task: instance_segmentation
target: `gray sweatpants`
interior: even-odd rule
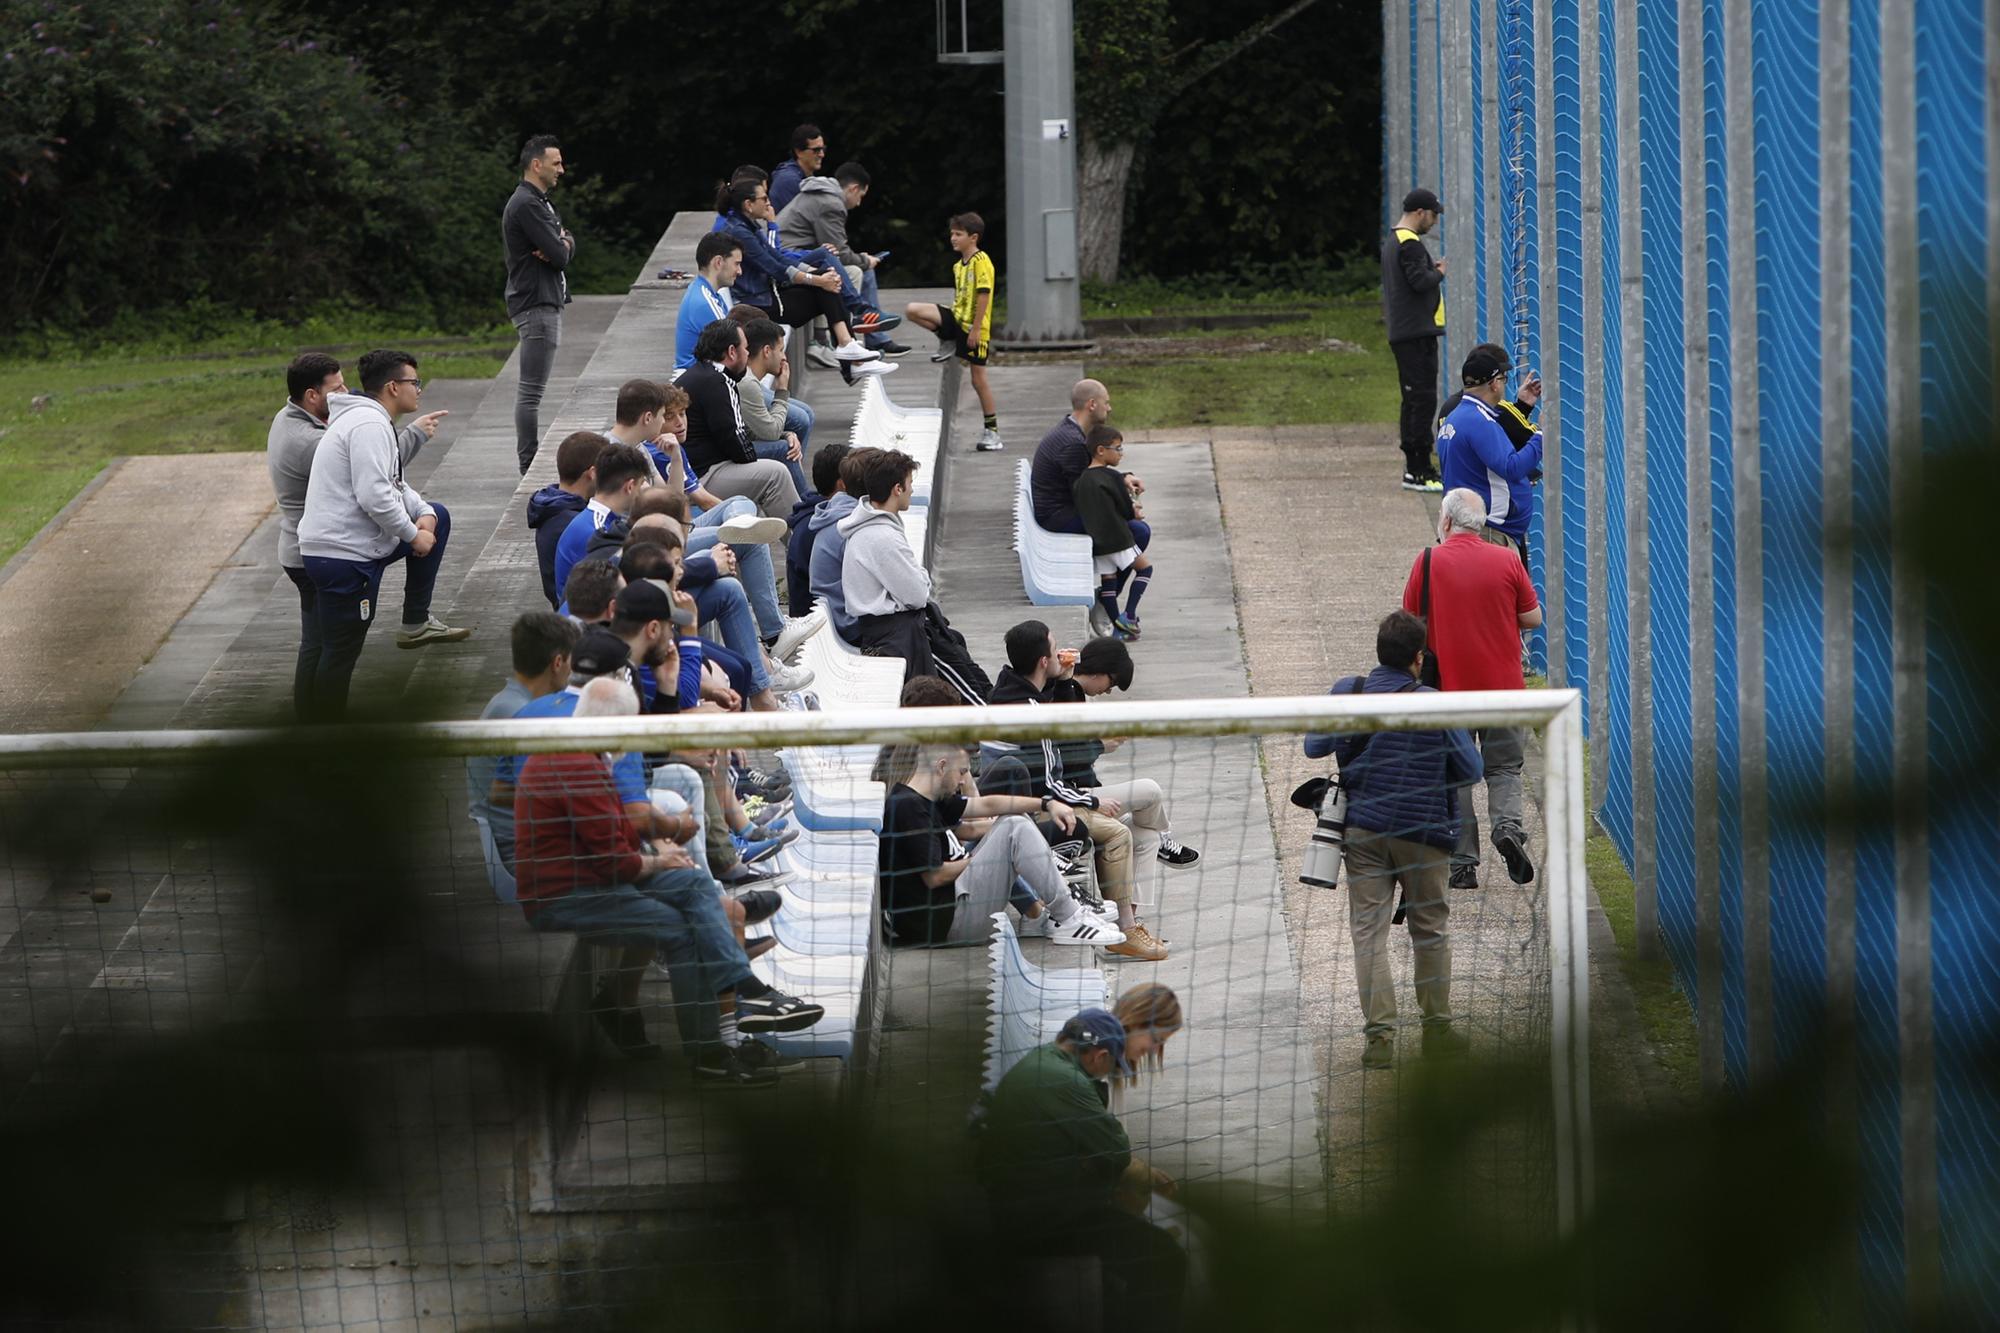
[[[526,311],[513,319],[519,338],[519,380],[515,410],[518,461],[522,475],[527,472],[537,454],[540,431],[538,414],[552,371],[561,331],[561,310],[557,307],[540,306]]]
[[[744,496],[757,505],[759,512],[768,517],[787,518],[799,502],[799,494],[786,465],[779,461],[759,459],[749,463],[718,463],[711,465],[701,479],[705,489],[720,498]],[[779,546],[778,560],[783,558],[782,543],[774,543]]]
[[[1517,728],[1493,728],[1473,733],[1484,763],[1489,815],[1493,833],[1511,832],[1525,840],[1522,773],[1524,760],[1524,730]],[[1458,791],[1460,830],[1452,861],[1454,865],[1477,865],[1481,859],[1478,822],[1473,799],[1473,788],[1468,785]]]
[[[992,914],[1005,908],[1016,877],[1023,878],[1054,919],[1067,921],[1075,909],[1049,845],[1031,820],[1022,814],[998,818],[992,830],[979,842],[964,873],[954,882],[959,901],[946,944],[984,944]]]

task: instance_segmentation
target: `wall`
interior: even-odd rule
[[[1993,79],[2000,3],[1954,0],[1384,0],[1384,226],[1413,184],[1436,187],[1447,207],[1433,250],[1449,260],[1447,377],[1474,341],[1498,340],[1545,377],[1548,456],[1532,547],[1550,618],[1535,650],[1552,683],[1583,688],[1589,701],[1592,804],[1637,881],[1643,923],[1664,947],[1697,1009],[1703,1079],[1712,1088],[1751,1086],[1845,1029],[1856,1042],[1831,1044],[1827,1113],[1869,1168],[1856,1268],[1873,1308],[1928,1310],[1947,1291],[1994,1323],[2000,1120],[1976,1057],[2000,1004],[1990,973],[2000,856],[1987,708],[1952,632],[1953,608],[1918,561],[1923,489],[1949,447],[1984,441],[1994,409],[2000,195]]]

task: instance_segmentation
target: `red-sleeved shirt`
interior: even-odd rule
[[[1539,604],[1529,575],[1514,545],[1496,545],[1473,533],[1455,532],[1443,544],[1431,548],[1429,642],[1438,659],[1441,688],[1447,691],[1523,689],[1518,615],[1534,610]],[[1423,556],[1420,552],[1412,567],[1403,598],[1404,610],[1422,615]]]
[[[607,761],[602,754],[537,754],[526,759],[517,778],[515,803],[517,891],[525,913],[532,919],[535,908],[532,900],[562,897],[574,889],[635,882],[641,874],[640,834],[624,809]]]

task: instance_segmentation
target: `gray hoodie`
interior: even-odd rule
[[[371,397],[344,394],[331,399],[329,422],[314,454],[303,510],[297,528],[300,555],[356,561],[379,560],[391,554],[400,543],[414,541],[417,520],[435,512],[402,478],[402,460],[393,424],[386,410]]]
[[[273,418],[267,441],[267,467],[280,511],[279,556],[282,567],[302,568],[298,531],[305,503],[313,458],[328,426],[291,400]],[[396,436],[400,458],[406,466],[429,438],[421,428],[410,424],[399,429]]]
[[[931,578],[914,557],[899,514],[878,510],[872,502],[863,500],[835,526],[846,542],[842,557],[842,580],[846,611],[849,616],[883,615],[925,607],[931,597]]]
[[[807,250],[823,246],[834,252],[844,265],[866,269],[866,265],[850,244],[847,233],[847,208],[841,185],[832,177],[808,177],[792,201],[788,203],[778,217],[781,244],[790,249]]]

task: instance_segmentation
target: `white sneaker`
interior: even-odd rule
[[[815,607],[805,616],[788,620],[784,628],[777,637],[769,650],[772,658],[780,662],[790,662],[805,642],[824,628],[828,622],[825,608]]]
[[[897,371],[900,367],[893,361],[879,360],[853,365],[851,369],[852,373],[857,376],[876,375],[885,375]]]
[[[975,451],[988,452],[1004,450],[1004,444],[997,431],[989,428],[983,430],[975,443]]]
[[[771,691],[778,694],[787,694],[802,690],[813,682],[815,675],[811,670],[801,667],[796,667],[774,662],[769,671]]]
[[[1106,924],[1116,927],[1118,916],[1116,907],[1107,901],[1087,899],[1080,891],[1072,888],[1069,894],[1081,910],[1098,918]]]
[[[1088,614],[1089,633],[1094,637],[1109,637],[1113,632],[1112,622],[1100,603],[1093,601]]]
[[[837,361],[850,362],[862,362],[880,359],[878,353],[868,348],[857,340],[841,346],[834,351],[833,356]]]
[[[400,629],[395,637],[399,648],[416,648],[434,643],[457,642],[470,638],[472,632],[471,628],[450,627],[432,615],[422,627]]]
[[[1115,926],[1107,925],[1091,913],[1080,912],[1064,923],[1051,923],[1048,936],[1051,943],[1106,948],[1123,943],[1126,936]]]
[[[789,529],[784,519],[752,514],[733,517],[716,526],[721,540],[724,544],[759,545],[771,543],[787,536]]]
[[[832,350],[822,343],[811,343],[807,349],[806,360],[812,365],[827,369],[836,369],[839,363]]]

